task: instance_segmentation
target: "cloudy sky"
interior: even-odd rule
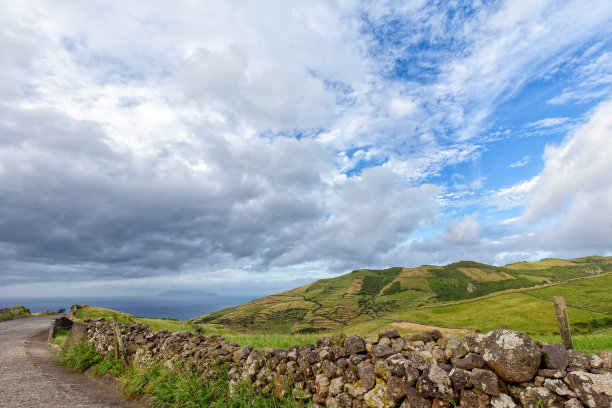
[[[521,260],[612,254],[612,4],[609,0],[545,1],[534,0],[425,2],[289,1],[3,1],[0,10],[0,296],[61,295],[69,288],[85,295],[148,295],[168,289],[200,289],[224,294],[261,295],[360,268],[443,264],[468,259],[500,265]]]

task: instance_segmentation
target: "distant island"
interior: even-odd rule
[[[158,294],[157,296],[162,297],[188,297],[192,298],[213,297],[218,297],[217,293],[204,291],[196,289],[170,289],[172,290],[167,290]]]

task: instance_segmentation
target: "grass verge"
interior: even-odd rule
[[[572,341],[575,349],[584,353],[593,354],[603,350],[612,350],[612,329],[598,334],[578,335],[572,335]],[[561,344],[562,341],[559,335],[548,335],[546,336],[534,336],[535,339],[551,344]]]
[[[102,356],[97,353],[94,346],[86,340],[80,340],[70,344],[65,344],[62,350],[58,356],[58,363],[69,368],[75,372],[80,372],[84,371],[93,365],[103,360]]]
[[[124,396],[130,399],[137,399],[144,395],[148,395],[148,403],[154,407],[170,407],[255,408],[302,408],[310,406],[305,403],[296,401],[291,399],[283,400],[272,395],[260,393],[242,383],[235,384],[230,394],[230,383],[228,379],[227,368],[221,365],[216,366],[214,370],[205,372],[190,370],[179,364],[176,369],[172,370],[156,365],[148,367],[126,367],[123,362],[110,358],[106,360],[96,352],[94,346],[85,339],[77,342],[65,344],[58,358],[58,362],[76,372],[82,372],[92,366],[95,374],[102,375],[107,373],[121,379]]]

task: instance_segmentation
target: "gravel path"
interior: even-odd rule
[[[113,390],[82,374],[75,374],[56,364],[55,355],[48,348],[46,341],[51,322],[55,316],[34,316],[10,321],[0,322],[0,408],[15,408],[60,407],[64,408],[89,407],[139,407],[126,400]]]

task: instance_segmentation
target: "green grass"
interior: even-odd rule
[[[553,296],[563,296],[567,304],[573,304],[600,310],[605,312],[612,313],[612,295],[609,294],[612,287],[612,275],[606,275],[597,278],[572,282],[560,285],[551,286],[546,288],[529,291],[529,293],[552,300]]]
[[[90,319],[93,320],[97,318],[102,317],[109,321],[116,318],[119,323],[128,324],[136,323],[149,326],[150,329],[155,330],[166,330],[174,332],[181,331],[186,331],[188,332],[195,331],[195,327],[188,321],[181,321],[169,318],[156,318],[138,317],[125,313],[109,309],[97,307],[88,306],[83,308],[78,309],[74,317],[77,320],[82,321],[86,319]]]
[[[93,366],[95,374],[99,375],[103,375],[107,373],[115,377],[119,377],[123,375],[126,371],[126,367],[124,362],[120,360],[116,360],[112,355],[106,360],[100,361]]]
[[[250,344],[255,348],[262,349],[260,348],[270,347],[287,349],[293,345],[297,345],[302,346],[306,344],[316,344],[317,338],[322,337],[322,335],[312,334],[295,334],[291,335],[273,334],[227,334],[223,336],[228,340],[236,343],[242,346]]]
[[[55,334],[52,343],[57,345],[61,347],[63,347],[70,332],[69,330],[58,330]]]
[[[187,369],[180,364],[173,370],[156,365],[148,367],[127,367],[120,361],[110,358],[105,361],[102,356],[96,353],[95,348],[87,341],[83,340],[66,346],[59,355],[58,360],[61,364],[75,371],[83,371],[94,365],[94,373],[100,375],[108,373],[121,379],[124,394],[127,398],[136,399],[145,394],[149,396],[148,403],[154,407],[179,407],[248,408],[300,408],[308,405],[290,399],[284,400],[279,399],[272,395],[264,395],[249,387],[240,383],[235,386],[234,392],[230,394],[229,389],[230,385],[226,366],[217,365],[210,375],[206,375],[201,371]]]
[[[86,340],[82,340],[66,346],[66,344],[58,356],[58,363],[70,369],[75,372],[80,372],[84,371],[93,365],[99,362],[103,359],[96,351],[94,346]]]
[[[216,367],[209,379],[203,372],[187,370],[183,367],[171,370],[156,365],[146,368],[128,369],[122,379],[124,394],[128,397],[133,399],[147,393],[150,397],[148,401],[154,407],[177,407],[248,408],[296,408],[307,406],[292,400],[281,400],[272,395],[265,395],[257,392],[244,384],[236,384],[233,394],[228,391],[230,386],[227,376],[227,369],[222,366]]]
[[[539,334],[543,335],[556,333],[558,330],[553,303],[520,293],[512,293],[504,295],[483,299],[474,302],[437,307],[420,308],[415,310],[398,313],[388,316],[397,319],[414,321],[443,326],[477,328],[481,333],[503,327],[513,330],[520,330],[530,334]],[[569,307],[568,311],[569,319],[573,330],[587,332],[612,324],[612,317],[601,314]]]
[[[572,335],[572,341],[575,349],[584,353],[593,354],[603,350],[612,350],[612,330],[600,333],[587,335]],[[546,336],[536,336],[533,338],[550,344],[562,344],[562,341],[559,335],[550,335]]]

